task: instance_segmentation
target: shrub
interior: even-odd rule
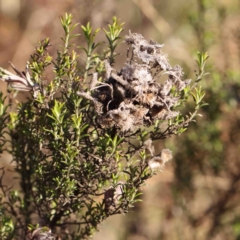
[[[203,101],[204,93],[198,85],[204,74],[204,68],[208,55],[199,53],[197,62],[199,67],[195,81],[183,79],[184,72],[180,66],[171,66],[166,55],[162,51],[163,46],[153,41],[147,41],[140,34],[130,33],[125,37],[127,60],[119,72],[113,67],[117,60],[116,47],[123,42],[120,36],[124,26],[114,16],[112,24],[103,30],[107,40],[107,48],[97,52],[104,43],[94,41],[100,29],[93,31],[90,24],[81,27],[87,46],[78,48],[85,53],[84,63],[82,63],[74,45],[70,45],[70,39],[78,37],[72,32],[78,24],[72,25],[72,15],[67,14],[61,20],[65,34],[62,47],[54,61],[48,52],[49,38],[41,41],[26,66],[26,72],[21,72],[12,64],[15,74],[1,68],[1,79],[9,84],[13,91],[26,91],[31,94],[26,100],[18,105],[16,111],[8,113],[7,98],[0,94],[0,152],[7,151],[11,153],[16,172],[19,177],[20,191],[3,184],[4,169],[2,169],[1,185],[2,193],[1,197],[2,205],[0,211],[1,239],[56,239],[60,237],[64,239],[85,239],[92,235],[102,221],[115,214],[127,213],[141,197],[140,187],[158,171],[163,169],[166,162],[172,158],[171,151],[163,148],[161,152],[155,152],[153,141],[184,133],[190,122],[194,121],[200,107],[205,105]],[[195,105],[191,113],[184,114],[184,105],[191,102],[191,96]],[[45,71],[52,66],[53,76],[51,81]],[[7,143],[7,135],[10,136],[10,147]]]

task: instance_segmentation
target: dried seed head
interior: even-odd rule
[[[164,164],[170,160],[172,159],[172,151],[171,151],[168,149],[163,149],[161,153],[161,158],[163,162],[163,164]]]
[[[156,157],[152,158],[150,161],[149,159],[149,164],[148,162],[150,168],[154,171],[155,170],[162,169],[162,164],[161,157]]]
[[[164,167],[166,163],[167,162],[172,159],[172,152],[168,149],[163,149],[161,153],[161,156],[156,156],[149,160],[149,166],[153,171],[158,169],[162,170]]]
[[[149,152],[151,156],[154,156],[155,149],[153,145],[152,146],[152,141],[153,140],[149,139],[145,141],[144,144],[144,145]]]

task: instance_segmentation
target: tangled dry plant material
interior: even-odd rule
[[[179,115],[179,112],[172,110],[179,100],[179,95],[184,88],[190,84],[191,80],[182,80],[183,72],[181,67],[177,65],[173,67],[169,64],[167,56],[162,53],[162,45],[152,41],[146,41],[141,34],[131,33],[125,37],[126,43],[132,47],[131,57],[122,69],[118,72],[110,66],[109,62],[105,60],[106,77],[104,82],[98,82],[98,73],[94,73],[92,79],[90,92],[78,92],[79,96],[92,100],[96,107],[95,108],[99,115],[99,123],[103,125],[117,126],[123,131],[133,130],[143,125],[150,125],[155,120],[165,120],[173,118]],[[163,83],[158,82],[164,75],[168,76],[167,80]],[[171,92],[174,87],[175,91]]]

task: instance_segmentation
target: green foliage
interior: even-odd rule
[[[5,215],[4,207],[3,209],[1,206],[0,211],[0,238],[4,240],[5,239],[9,239],[13,238],[14,226],[13,222],[10,216]]]
[[[109,61],[110,65],[112,65],[114,64],[116,55],[115,50],[118,45],[118,41],[120,38],[119,36],[123,30],[123,27],[124,23],[119,23],[119,20],[115,17],[113,17],[113,23],[108,25],[109,26],[109,30],[107,31],[105,28],[104,31],[105,33],[108,41],[109,55]]]
[[[128,62],[118,73],[113,67],[117,55],[115,51],[118,45],[123,25],[115,16],[109,30],[103,29],[109,45],[102,54],[93,53],[101,43],[96,42],[95,38],[100,29],[93,31],[90,23],[81,27],[88,47],[77,47],[85,52],[84,66],[80,68],[79,55],[69,40],[80,35],[72,33],[78,24],[72,25],[72,16],[67,14],[61,20],[65,35],[63,39],[64,45],[58,52],[55,60],[48,54],[49,38],[40,42],[30,60],[29,64],[32,74],[28,79],[25,74],[19,75],[19,71],[14,68],[18,75],[10,75],[2,80],[12,83],[16,80],[31,92],[31,97],[18,105],[16,112],[7,114],[5,101],[0,94],[0,131],[1,148],[6,143],[3,136],[6,126],[11,146],[9,151],[13,157],[15,168],[20,180],[20,191],[8,191],[1,181],[3,196],[10,218],[6,216],[1,218],[3,229],[2,236],[10,236],[14,229],[14,239],[54,239],[58,233],[63,239],[87,239],[92,235],[102,221],[115,214],[126,213],[141,199],[139,188],[171,159],[171,151],[164,149],[156,155],[152,141],[180,134],[186,130],[189,123],[193,121],[198,111],[204,104],[203,99],[205,94],[197,84],[204,75],[204,68],[208,55],[198,53],[198,62],[199,70],[195,83],[182,79],[183,72],[180,66],[171,67],[161,50],[162,46],[151,41],[147,42],[141,35],[131,34],[124,39],[132,49],[134,61]],[[195,107],[193,113],[183,114],[181,109],[191,100],[192,95]],[[53,65],[54,78],[48,80],[44,70]],[[155,79],[159,78],[163,75],[168,75],[168,80],[164,83],[157,83]],[[10,74],[4,70],[4,74]]]
[[[198,57],[197,62],[199,68],[199,72],[197,73],[196,74],[196,78],[197,76],[196,82],[200,81],[202,78],[203,77],[207,75],[209,73],[205,73],[204,71],[206,62],[208,58],[209,58],[208,53],[203,53],[202,55],[199,51],[198,53]]]

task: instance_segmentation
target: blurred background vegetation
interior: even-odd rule
[[[205,101],[209,103],[201,112],[202,116],[179,138],[173,138],[156,143],[155,147],[161,149],[166,146],[174,152],[174,159],[166,166],[165,170],[149,181],[147,186],[143,188],[143,202],[136,205],[133,212],[123,216],[113,216],[101,225],[100,231],[94,236],[94,240],[108,239],[115,240],[167,240],[240,239],[240,109],[240,0],[177,0],[160,1],[156,0],[45,0],[32,1],[28,0],[0,0],[0,66],[8,70],[10,60],[18,69],[24,69],[25,64],[39,40],[49,37],[52,45],[50,52],[55,53],[60,43],[63,32],[58,18],[66,12],[74,14],[74,21],[84,24],[90,21],[94,28],[106,27],[114,15],[125,22],[125,35],[130,30],[141,34],[147,39],[152,39],[165,45],[164,50],[169,56],[170,62],[181,65],[187,78],[195,78],[194,71],[197,67],[195,62],[197,50],[208,51],[210,56],[207,69],[210,74],[202,82],[206,95]],[[1,157],[0,166],[6,166],[11,169],[11,156],[4,153]],[[117,60],[117,65],[119,69],[127,56],[121,47],[117,50],[120,54]],[[0,90],[7,94],[6,83],[0,82]],[[26,93],[19,93],[18,100],[20,101],[26,97]],[[6,181],[12,182],[12,173],[8,172]],[[81,46],[83,39],[80,35],[77,44]]]

